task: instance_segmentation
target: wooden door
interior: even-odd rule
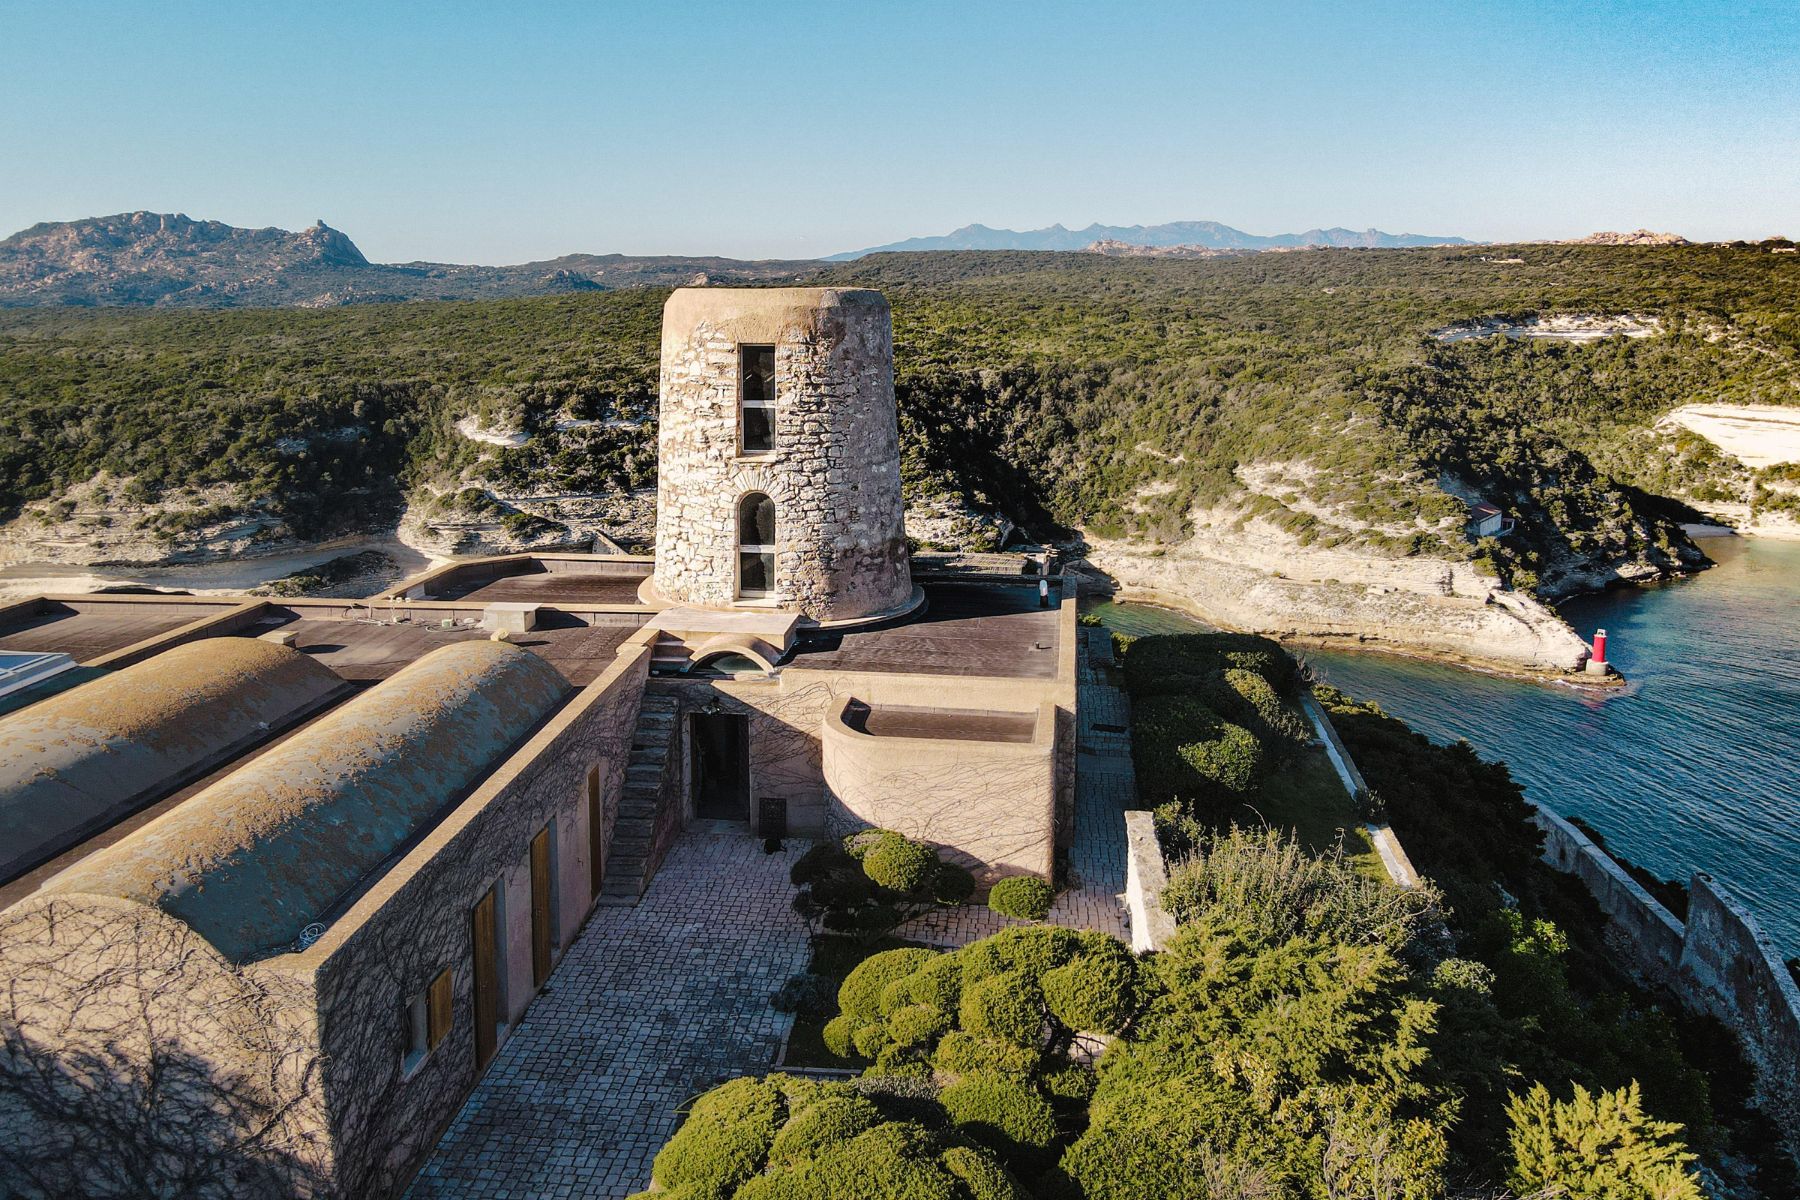
[[[596,766],[590,769],[587,778],[587,800],[590,866],[590,898],[597,898],[601,893],[604,871],[604,831],[602,826],[601,783],[600,767]]]
[[[494,1055],[500,1018],[500,984],[498,960],[497,908],[495,890],[491,888],[482,897],[472,911],[472,930],[474,993],[473,1000],[477,1070],[484,1068]]]
[[[533,978],[534,986],[541,986],[550,974],[552,962],[550,829],[546,827],[533,838],[530,847],[532,951]]]

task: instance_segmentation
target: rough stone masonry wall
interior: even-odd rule
[[[1534,819],[1545,834],[1544,859],[1553,866],[1582,880],[1621,936],[1613,940],[1642,975],[1675,991],[1685,1002],[1722,1020],[1741,1037],[1747,1056],[1759,1069],[1759,1104],[1787,1133],[1787,1151],[1800,1161],[1800,988],[1754,918],[1701,872],[1691,877],[1687,923],[1679,922],[1602,849],[1562,817],[1539,804]]]
[[[404,1185],[475,1084],[471,909],[497,883],[503,892],[499,963],[503,979],[502,1014],[515,1023],[534,994],[529,971],[528,845],[536,832],[551,823],[555,877],[588,901],[587,771],[602,769],[602,856],[607,850],[648,666],[648,648],[624,647],[615,666],[573,700],[372,888],[309,950],[269,962],[299,975],[315,969],[326,1097],[336,1161],[333,1196],[376,1197],[394,1194]],[[402,1006],[444,968],[452,970],[452,1026],[446,1039],[410,1074],[401,1071]],[[553,955],[570,943],[590,905],[570,905],[564,887],[559,892]]]
[[[856,618],[902,606],[911,593],[900,487],[898,437],[893,398],[891,317],[878,292],[823,289],[681,289],[666,306],[662,347],[656,588],[670,602],[727,608],[737,601],[737,507],[746,493],[765,492],[777,505],[775,606],[825,620]],[[776,448],[772,454],[740,457],[737,452],[740,344],[776,345]]]

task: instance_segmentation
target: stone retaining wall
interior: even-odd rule
[[[1689,884],[1689,914],[1685,924],[1666,910],[1609,855],[1572,824],[1543,805],[1536,805],[1535,821],[1545,834],[1544,860],[1583,881],[1621,937],[1614,940],[1634,968],[1648,980],[1669,988],[1686,1003],[1721,1020],[1742,1038],[1746,1055],[1759,1069],[1759,1105],[1787,1133],[1787,1150],[1800,1159],[1800,991],[1782,958],[1753,917],[1704,873],[1695,873]]]

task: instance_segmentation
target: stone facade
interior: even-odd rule
[[[824,621],[853,620],[905,608],[913,592],[904,535],[893,386],[891,316],[880,293],[861,289],[678,289],[665,306],[661,362],[656,594],[668,603],[718,608],[739,605],[738,507],[745,496],[759,492],[776,505],[775,580],[769,596],[755,603]],[[774,449],[750,455],[739,451],[740,346],[775,346]]]

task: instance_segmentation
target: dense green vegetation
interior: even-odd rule
[[[1731,1035],[1713,1019],[1697,1017],[1638,986],[1615,967],[1602,936],[1607,923],[1583,885],[1540,861],[1541,840],[1520,787],[1502,763],[1484,761],[1465,743],[1436,745],[1370,704],[1358,703],[1325,686],[1316,689],[1373,792],[1372,805],[1390,821],[1416,867],[1442,890],[1447,931],[1461,955],[1480,969],[1458,975],[1443,991],[1442,1025],[1456,1032],[1466,1058],[1458,1070],[1468,1082],[1456,1143],[1472,1161],[1493,1161],[1509,1140],[1508,1096],[1530,1081],[1544,1082],[1561,1101],[1575,1085],[1597,1094],[1629,1089],[1650,1122],[1678,1123],[1687,1144],[1713,1162],[1750,1163],[1754,1187],[1764,1196],[1787,1195],[1800,1185],[1769,1121],[1748,1107],[1754,1078]]]
[[[952,493],[994,504],[1037,531],[1058,523],[1176,538],[1194,504],[1226,503],[1281,524],[1304,540],[1354,541],[1392,553],[1480,554],[1495,572],[1554,585],[1559,555],[1629,554],[1668,563],[1684,548],[1652,493],[1750,487],[1742,470],[1690,446],[1674,457],[1657,452],[1646,427],[1662,410],[1693,399],[1792,402],[1800,349],[1800,262],[1753,248],[1522,246],[1508,265],[1475,248],[1301,252],[1183,263],[1016,251],[886,255],[827,268],[816,281],[881,287],[893,301],[906,475],[914,495]],[[469,483],[595,491],[645,485],[654,475],[651,413],[661,292],[645,290],[521,300],[373,305],[322,311],[145,312],[132,310],[0,312],[0,511],[15,512],[106,471],[127,501],[228,483],[308,537],[390,516],[401,489],[453,493]],[[1477,316],[1558,311],[1645,312],[1665,321],[1664,335],[1583,346],[1491,338],[1443,344],[1430,331]],[[1438,488],[1438,472],[1453,473],[1518,513],[1521,536],[1476,550],[1461,536],[1461,506]],[[1266,495],[1244,493],[1241,467],[1274,463],[1312,465]],[[456,434],[455,419],[533,434],[523,447],[484,446]],[[1766,504],[1787,503],[1770,478],[1757,484]],[[611,417],[624,422],[557,428],[557,422]]]

